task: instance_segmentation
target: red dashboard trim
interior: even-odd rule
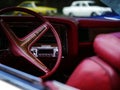
[[[79,22],[79,26],[82,27],[87,27],[85,28],[94,27],[102,27],[100,26],[105,27],[119,27],[120,25],[120,21],[113,20],[101,19],[94,19],[96,18],[92,19],[93,18],[89,19],[85,18],[81,18],[76,20]]]

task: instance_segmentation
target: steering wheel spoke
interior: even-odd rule
[[[28,50],[22,49],[21,48],[22,52],[21,50],[21,56],[22,56],[28,60],[30,62],[40,69],[42,71],[45,73],[48,73],[50,71],[46,65],[44,64],[36,57],[30,52]]]
[[[49,28],[47,22],[43,24],[38,27],[30,33],[20,40],[22,41],[21,46],[24,46],[25,45],[29,47],[33,44],[39,39],[40,39],[40,36],[41,38],[44,34]]]
[[[16,43],[19,39],[18,38],[12,31],[9,27],[7,23],[5,23],[3,19],[0,19],[0,26],[3,30],[9,40],[11,44],[14,43],[15,45],[15,41]]]

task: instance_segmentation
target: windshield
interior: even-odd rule
[[[52,16],[69,17],[87,17],[104,16],[111,16],[116,15],[116,13],[112,10],[114,10],[112,7],[111,9],[111,4],[115,3],[118,3],[119,0],[77,0],[78,1],[74,0],[68,0],[70,1],[66,0],[61,1],[59,0],[51,0],[53,1],[45,0],[28,0],[30,1],[26,0],[8,0],[7,2],[4,0],[0,0],[0,9],[7,7],[15,6],[19,7],[23,7],[31,10],[35,12],[40,13],[43,15],[48,16]],[[20,15],[20,16],[24,15],[28,15],[30,14],[26,14],[22,12],[14,12],[6,14],[9,15]],[[118,13],[119,10],[117,10],[117,13]],[[119,7],[114,8],[116,9],[117,8]],[[42,6],[41,8],[39,7]],[[99,7],[94,7],[97,6]],[[112,3],[110,2],[112,1]],[[74,4],[76,5],[73,5]]]
[[[120,0],[100,0],[108,6],[112,8],[116,13],[120,15]]]

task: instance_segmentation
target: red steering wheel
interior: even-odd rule
[[[59,36],[56,31],[54,27],[52,26],[48,20],[47,20],[42,16],[41,15],[34,12],[30,10],[24,8],[16,7],[7,7],[9,8],[5,8],[0,10],[0,14],[3,14],[7,12],[14,11],[21,11],[32,15],[36,18],[43,21],[43,24],[39,26],[34,30],[23,38],[20,38],[17,36],[15,34],[11,29],[7,23],[6,23],[2,17],[1,15],[0,18],[0,26],[3,30],[10,43],[10,46],[9,47],[12,53],[16,56],[20,56],[24,57],[27,61],[31,63],[35,66],[42,72],[44,72],[44,75],[40,76],[42,78],[46,78],[53,74],[55,72],[59,65],[61,60],[62,53],[62,49],[61,42]],[[34,43],[44,35],[47,31],[47,30],[51,30],[56,40],[58,48],[58,53],[57,60],[55,64],[52,69],[49,69],[43,62],[33,55],[31,51],[30,50],[30,49]]]

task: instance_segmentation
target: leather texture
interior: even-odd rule
[[[78,65],[70,77],[67,82],[67,84],[80,89],[83,90],[120,90],[120,80],[119,76],[120,68],[120,32],[117,33],[103,34],[97,36],[94,41],[93,46],[96,53],[96,56],[92,56],[85,59]]]
[[[116,33],[108,34],[104,34],[98,35],[94,41],[94,49],[97,55],[101,58],[106,62],[110,64],[112,66],[120,71],[120,32]]]

